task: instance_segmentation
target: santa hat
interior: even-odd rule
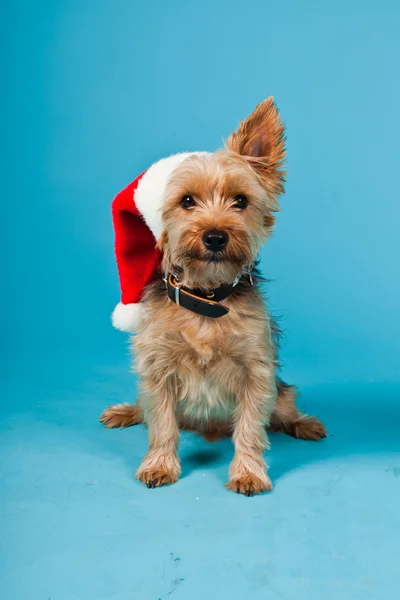
[[[185,159],[194,154],[207,154],[205,153],[181,153],[161,160],[154,164],[138,177],[116,196],[112,204],[112,213],[115,236],[115,251],[120,281],[121,293],[121,300],[117,305],[112,315],[112,324],[118,329],[129,332],[134,332],[140,323],[143,312],[141,301],[146,286],[153,281],[156,274],[160,267],[161,255],[156,246],[162,232],[161,211],[169,178],[173,172]]]

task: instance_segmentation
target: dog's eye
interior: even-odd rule
[[[181,200],[181,204],[184,209],[188,210],[195,206],[196,203],[193,197],[189,195],[184,195]]]
[[[248,205],[248,201],[247,197],[241,194],[235,197],[235,200],[234,207],[242,210],[246,208]]]

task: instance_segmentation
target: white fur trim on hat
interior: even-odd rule
[[[135,203],[137,208],[143,217],[147,225],[152,232],[158,242],[162,232],[161,211],[166,187],[170,176],[175,169],[187,158],[194,155],[200,156],[210,154],[207,152],[187,152],[174,155],[160,160],[152,165],[145,173],[141,179],[135,192],[134,197]]]
[[[144,309],[141,303],[129,304],[124,305],[120,301],[115,308],[112,314],[111,320],[114,327],[122,331],[133,333],[136,331],[142,320],[144,313]]]

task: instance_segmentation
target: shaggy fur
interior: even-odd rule
[[[149,449],[135,477],[150,487],[176,482],[181,471],[177,450],[180,428],[195,431],[210,441],[232,435],[235,452],[230,468],[228,489],[250,495],[272,489],[264,458],[264,450],[269,447],[266,430],[281,431],[298,438],[317,440],[325,436],[325,428],[317,419],[300,414],[296,407],[294,388],[277,379],[276,331],[267,311],[256,275],[252,286],[246,277],[223,303],[230,312],[220,319],[211,319],[190,312],[169,301],[161,277],[145,291],[144,303],[146,315],[133,342],[141,388],[140,398],[135,405],[119,405],[108,408],[100,418],[107,427],[125,427],[139,423],[147,423],[149,430]],[[190,156],[181,162],[169,179],[162,214],[163,231],[159,243],[163,256],[163,270],[174,274],[185,287],[203,289],[206,293],[223,283],[231,283],[238,275],[251,272],[261,245],[267,240],[274,224],[273,212],[278,210],[278,197],[283,192],[284,174],[282,167],[285,155],[283,127],[272,98],[259,105],[229,138],[224,149],[212,154]],[[203,234],[213,228],[228,233],[229,241],[223,250],[213,253],[204,246]],[[182,197],[193,198],[193,206],[182,206]],[[248,199],[245,209],[238,204],[238,196]]]

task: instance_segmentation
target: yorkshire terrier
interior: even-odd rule
[[[162,232],[157,244],[162,256],[162,267],[158,276],[146,289],[143,301],[145,312],[133,344],[141,392],[135,405],[113,405],[102,413],[101,422],[108,427],[126,427],[140,423],[148,424],[149,449],[136,474],[136,478],[151,488],[176,482],[181,472],[178,450],[179,430],[195,431],[210,442],[231,435],[234,446],[234,456],[230,466],[228,489],[249,496],[272,489],[263,453],[269,447],[267,429],[307,440],[320,440],[326,436],[325,426],[316,418],[301,414],[296,406],[296,390],[278,378],[277,329],[267,310],[256,265],[258,252],[270,235],[275,223],[273,213],[279,210],[278,199],[284,190],[285,174],[283,167],[285,156],[284,128],[273,99],[269,98],[260,104],[227,140],[224,148],[214,153],[201,153],[188,156],[174,169],[166,185],[161,214]]]

